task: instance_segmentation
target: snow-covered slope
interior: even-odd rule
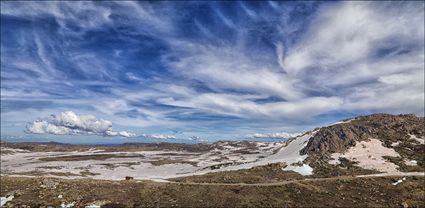
[[[247,163],[239,165],[232,166],[226,167],[215,171],[225,171],[232,170],[247,169],[258,166],[261,166],[273,163],[283,162],[289,165],[283,170],[292,170],[299,173],[303,175],[311,175],[313,169],[305,164],[302,166],[298,166],[293,163],[303,162],[307,157],[307,155],[301,155],[300,150],[304,148],[309,140],[314,134],[316,132],[310,132],[300,136],[296,137],[285,146],[283,146],[277,153],[261,159],[255,162]]]
[[[385,147],[383,146],[381,141],[376,139],[370,139],[370,141],[364,141],[358,142],[355,146],[350,148],[347,152],[343,153],[335,153],[331,156],[334,160],[329,161],[330,164],[339,164],[339,158],[345,158],[349,160],[354,161],[358,163],[357,165],[363,168],[368,169],[373,169],[377,170],[381,172],[393,173],[400,172],[397,170],[398,166],[388,161],[383,158],[384,156],[401,157],[394,149]]]

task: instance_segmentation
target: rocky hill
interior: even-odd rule
[[[342,121],[327,127],[320,128],[309,141],[305,148],[301,150],[301,154],[309,154],[342,152],[355,145],[357,141],[363,141],[372,138],[381,140],[387,147],[396,142],[408,140],[413,136],[419,137],[425,137],[425,122],[424,117],[418,117],[412,114],[402,115],[378,114],[371,114],[373,115],[357,117],[349,120]]]
[[[373,115],[357,117],[352,119],[342,121],[329,126],[316,129],[306,145],[300,152],[301,155],[308,155],[307,159],[303,162],[314,168],[314,175],[318,177],[326,177],[344,175],[359,175],[376,173],[399,174],[402,172],[423,172],[425,169],[425,122],[424,117],[419,117],[410,114],[406,115],[373,114]]]

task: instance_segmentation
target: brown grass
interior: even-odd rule
[[[400,178],[393,177],[367,178],[354,178],[323,181],[303,181],[277,186],[245,186],[235,185],[231,186],[161,183],[142,181],[107,181],[86,179],[78,180],[48,179],[54,181],[56,188],[41,188],[44,178],[29,178],[1,177],[1,197],[13,193],[16,197],[4,207],[20,207],[24,205],[34,207],[59,206],[61,202],[76,202],[75,207],[83,207],[95,201],[107,201],[111,207],[247,207],[401,207],[403,203],[411,207],[424,207],[424,177],[407,177],[406,181],[396,186],[390,184]],[[57,199],[59,194],[63,194],[63,199]]]
[[[171,179],[173,181],[184,182],[207,183],[244,183],[248,184],[263,183],[270,183],[287,180],[301,179],[304,177],[296,172],[290,171],[283,171],[282,168],[286,166],[283,164],[276,163],[264,166],[254,167],[250,169],[246,169],[233,171],[228,171],[208,173],[203,175],[190,176]]]

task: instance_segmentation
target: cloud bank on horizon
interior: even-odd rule
[[[2,1],[1,6],[1,137],[22,134],[26,123],[32,122],[27,131],[35,133],[116,136],[142,135],[153,138],[215,138],[238,137],[242,135],[273,136],[274,132],[299,132],[349,117],[377,112],[396,113],[411,113],[424,116],[424,2],[172,2],[142,2],[122,1],[92,2],[88,1],[70,2],[24,2]],[[76,112],[80,123],[66,123],[68,111]],[[56,117],[45,117],[56,113]]]
[[[90,135],[109,136],[113,136],[132,137],[136,136],[135,134],[130,132],[124,131],[117,132],[112,130],[112,122],[107,120],[98,119],[94,116],[90,115],[78,115],[71,111],[66,111],[57,115],[53,114],[48,117],[34,121],[27,126],[27,132],[35,134],[44,134],[67,135]]]

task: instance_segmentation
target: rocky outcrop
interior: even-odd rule
[[[411,114],[405,115],[371,114],[373,115],[359,117],[326,127],[318,129],[316,133],[309,141],[305,148],[301,150],[301,154],[318,154],[339,152],[343,152],[353,145],[358,141],[368,140],[370,138],[375,138],[381,140],[387,145],[397,141],[409,139],[411,134],[420,137],[425,137],[425,122],[424,117],[418,117]]]

